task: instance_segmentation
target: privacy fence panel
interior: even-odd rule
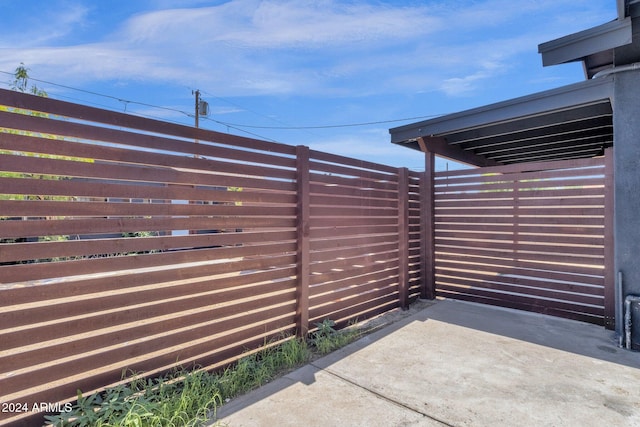
[[[407,303],[409,282],[409,241],[408,222],[409,208],[409,187],[407,171],[334,155],[312,151],[310,161],[310,273],[309,318],[312,326],[326,318],[340,322],[356,318],[367,317]]]
[[[437,295],[535,311],[602,324],[613,321],[613,281],[611,276],[610,227],[605,219],[611,215],[612,204],[607,184],[612,168],[605,168],[605,157],[582,160],[515,165],[436,173],[434,185],[435,211],[435,272]]]
[[[418,198],[408,193],[399,196],[399,176],[406,176],[407,187],[416,189],[416,178],[402,170],[314,152],[309,160],[309,149],[239,137],[8,91],[0,89],[0,392],[3,402],[60,402],[72,400],[79,388],[86,394],[120,381],[124,369],[150,376],[178,365],[215,369],[236,360],[244,351],[305,331],[326,317],[343,322],[405,304],[418,279],[415,243],[405,244],[411,258],[397,255],[402,242],[416,241]],[[410,212],[412,237],[398,235],[403,226],[398,212]],[[0,423],[19,420],[23,414],[1,414]],[[407,211],[398,205],[406,199]]]

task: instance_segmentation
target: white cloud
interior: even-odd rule
[[[279,49],[288,48],[312,49],[379,41],[411,38],[434,30],[441,25],[438,19],[430,17],[425,7],[395,8],[387,6],[375,6],[365,3],[347,3],[330,0],[311,2],[264,0],[236,0],[218,6],[193,9],[175,9],[152,12],[138,16],[130,20],[125,27],[125,37],[137,43],[163,44],[168,42],[183,45],[187,43],[218,43],[226,47]]]
[[[440,90],[449,95],[469,93],[485,81],[497,75],[526,51],[535,51],[537,43],[548,41],[547,35],[567,34],[567,26],[584,27],[588,22],[601,20],[596,2],[568,0],[521,2],[494,0],[455,3],[415,2],[398,7],[393,3],[355,1],[321,0],[312,2],[291,0],[231,0],[215,6],[197,7],[203,1],[195,0],[185,3],[172,0],[164,0],[169,5],[185,4],[191,7],[147,11],[133,16],[110,33],[95,36],[92,44],[69,44],[50,47],[52,28],[65,29],[55,35],[58,40],[67,30],[86,21],[87,8],[69,7],[52,17],[49,24],[30,35],[31,42],[22,40],[1,51],[0,67],[5,71],[23,61],[45,78],[72,83],[99,80],[128,80],[196,86],[224,96],[289,94],[356,95]],[[581,22],[559,18],[527,25],[535,15],[564,7],[582,18]],[[486,31],[504,35],[489,41],[483,36]]]
[[[58,2],[52,7],[41,7],[36,10],[31,10],[31,13],[24,19],[20,18],[11,23],[5,30],[13,30],[12,32],[3,34],[3,30],[0,30],[0,46],[5,46],[17,45],[23,47],[35,47],[58,42],[61,39],[70,34],[79,27],[86,25],[89,9],[83,5],[73,2]],[[27,6],[25,3],[19,6]]]

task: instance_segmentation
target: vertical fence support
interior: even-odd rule
[[[436,294],[435,283],[435,215],[434,204],[435,192],[434,188],[435,156],[433,152],[425,151],[425,171],[422,177],[420,185],[421,215],[421,228],[422,232],[421,241],[421,298],[426,299],[435,299]]]
[[[296,316],[297,334],[301,337],[306,337],[309,327],[309,297],[310,275],[310,168],[310,152],[309,147],[303,146],[296,146],[297,174],[297,241],[298,245],[297,254],[297,305]]]
[[[613,147],[605,148],[604,209],[604,324],[607,329],[615,329],[616,302],[615,287],[616,275],[614,269],[614,182],[614,158]],[[622,313],[621,306],[618,312]]]
[[[513,261],[512,268],[518,268],[522,266],[520,254],[521,252],[520,246],[521,236],[521,212],[520,203],[521,205],[520,196],[520,181],[519,174],[515,174],[512,182],[513,198]],[[509,178],[503,178],[506,180]]]
[[[409,303],[408,295],[409,245],[409,180],[407,168],[400,168],[398,178],[398,226],[399,248],[398,254],[399,264],[399,299],[400,307],[404,310],[408,309]]]

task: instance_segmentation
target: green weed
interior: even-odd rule
[[[324,355],[344,346],[355,340],[360,336],[360,332],[354,328],[349,328],[338,331],[334,329],[335,325],[335,322],[329,319],[325,319],[322,323],[316,323],[317,330],[311,334],[311,342],[318,353]]]
[[[215,416],[216,410],[223,402],[261,386],[289,370],[307,363],[314,353],[325,354],[351,342],[359,336],[359,332],[353,328],[343,331],[334,330],[335,323],[328,319],[316,325],[318,329],[311,335],[309,341],[296,337],[282,337],[271,343],[266,343],[261,349],[243,357],[230,367],[220,372],[209,372],[199,369],[177,368],[164,376],[148,379],[136,375],[122,376],[127,382],[86,397],[79,390],[77,400],[70,412],[45,417],[49,425],[60,427],[193,427],[200,426]]]
[[[125,426],[129,427],[166,426],[198,426],[204,423],[222,402],[216,377],[202,370],[187,371],[178,367],[165,376],[146,380],[133,375],[129,382],[86,397],[79,391],[77,400],[71,412],[45,417],[49,424],[62,427],[82,427],[87,426],[106,427]]]

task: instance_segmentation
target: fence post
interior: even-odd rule
[[[614,173],[614,158],[613,147],[605,148],[604,169],[604,241],[604,324],[607,329],[615,329],[616,302],[615,289],[615,285],[616,277],[614,269]]]
[[[435,169],[435,156],[433,152],[425,151],[425,171],[422,177],[420,187],[421,213],[421,228],[422,232],[421,241],[421,298],[430,300],[435,299],[436,294],[435,279],[435,209],[434,211],[435,185],[434,177]]]
[[[398,252],[399,272],[399,299],[400,307],[404,310],[408,309],[409,302],[408,297],[408,273],[409,251],[409,189],[408,168],[400,168],[398,178],[398,226],[399,248]]]
[[[310,171],[309,173],[310,152],[309,147],[303,146],[296,146],[296,158],[297,172],[296,176],[297,188],[297,284],[296,324],[298,337],[306,337],[309,327],[309,296],[310,274],[310,226],[309,222],[310,216]]]

